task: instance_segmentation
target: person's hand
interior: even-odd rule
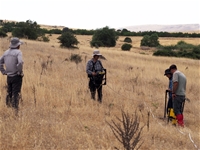
[[[94,72],[92,72],[92,74],[93,76],[98,75]]]
[[[174,93],[172,93],[172,98],[175,98],[176,96],[176,94]]]
[[[172,90],[168,89],[167,88],[166,92],[170,92]]]

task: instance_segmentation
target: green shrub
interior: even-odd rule
[[[42,38],[44,42],[49,42],[49,40],[50,42],[49,37],[43,36]]]
[[[91,48],[92,47],[114,47],[116,45],[116,41],[118,38],[114,29],[110,29],[107,27],[105,27],[101,29],[97,29],[94,33],[92,37],[92,41],[90,41]]]
[[[75,48],[74,44],[75,45],[78,45],[79,42],[75,36],[70,32],[63,32],[62,35],[57,38],[61,44],[60,46],[63,47],[71,48]]]
[[[177,57],[177,56],[176,52],[169,50],[159,50],[153,53],[154,56],[170,56]]]
[[[196,45],[189,44],[183,41],[178,41],[176,45],[164,46],[160,45],[157,47],[157,51],[152,54],[155,56],[165,56],[182,57],[194,59],[200,59],[200,45],[194,46]]]
[[[131,46],[133,45],[129,44],[126,43],[122,45],[121,48],[123,51],[131,51],[129,50],[133,47]]]
[[[132,43],[132,39],[130,37],[126,37],[124,40],[124,42],[131,43]]]
[[[143,39],[141,41],[140,46],[147,46],[152,47],[156,47],[160,45],[158,39],[159,38],[157,34],[155,33],[150,36],[148,35],[144,35]]]
[[[7,35],[5,31],[4,33],[4,31],[0,29],[0,37],[6,37]]]
[[[192,51],[192,52],[196,54],[200,54],[200,45],[196,46],[195,46]]]

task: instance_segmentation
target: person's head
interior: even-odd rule
[[[10,46],[8,46],[12,49],[16,49],[15,48],[19,49],[21,47],[19,46],[23,44],[23,41],[20,41],[19,38],[15,37],[13,37],[12,39],[11,37]]]
[[[172,74],[177,70],[177,66],[174,64],[172,64],[169,68],[169,69]]]
[[[170,69],[166,69],[164,75],[165,76],[169,78],[169,80],[172,76],[172,72],[171,74]]]
[[[93,53],[93,57],[96,61],[99,57],[100,55],[101,57],[100,51],[98,50],[94,50]]]

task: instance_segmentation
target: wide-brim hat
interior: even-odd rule
[[[101,55],[99,50],[94,50],[93,52],[93,56],[97,55],[98,56],[102,56],[102,53]]]
[[[18,46],[23,44],[23,41],[19,40],[19,38],[15,37],[13,37],[12,39],[11,37],[10,46],[8,47],[13,48],[17,48]]]
[[[166,69],[164,75],[170,74],[171,75],[170,69]]]

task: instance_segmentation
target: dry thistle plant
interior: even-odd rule
[[[34,102],[36,108],[36,89],[34,85],[33,84],[32,90],[34,97]]]
[[[111,129],[114,135],[120,143],[122,143],[124,148],[127,150],[134,150],[135,148],[138,149],[142,146],[143,142],[141,142],[141,138],[140,138],[142,130],[144,127],[143,125],[140,129],[139,127],[139,123],[140,121],[135,111],[135,117],[131,116],[127,113],[125,113],[122,109],[121,111],[122,115],[122,119],[121,119],[116,116],[117,120],[119,121],[118,123],[112,120],[112,124],[111,124],[107,122]],[[118,149],[117,147],[114,148]],[[137,144],[141,143],[140,144],[140,145]]]
[[[78,69],[78,63],[82,62],[82,60],[81,55],[77,54],[71,54],[70,59],[70,61],[75,62],[77,66]]]
[[[47,64],[44,62],[42,62],[41,65],[42,69],[40,75],[40,79],[43,73],[47,68]]]

